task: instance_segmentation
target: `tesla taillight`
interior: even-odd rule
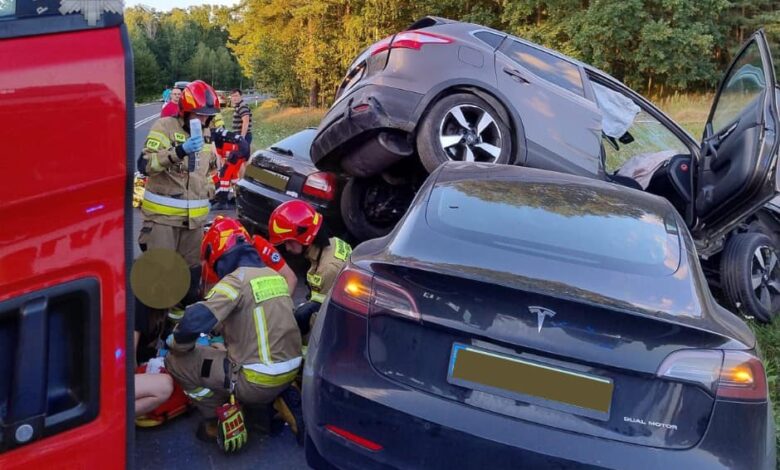
[[[759,359],[747,353],[738,351],[726,351],[717,389],[717,396],[721,398],[756,401],[764,401],[767,397],[767,386],[765,373],[763,365]]]
[[[336,191],[336,177],[334,174],[326,172],[318,172],[308,176],[305,181],[302,190],[303,193],[309,196],[319,199],[329,201],[334,199]]]
[[[371,295],[372,276],[370,274],[360,270],[348,267],[341,272],[331,292],[331,301],[343,307],[352,312],[367,316],[369,313],[369,307]]]
[[[407,49],[420,50],[424,45],[441,44],[449,44],[453,42],[452,38],[431,33],[416,31],[405,31],[397,34],[393,37],[391,36],[383,39],[372,46],[369,54],[373,56],[390,49],[402,48]]]
[[[700,384],[717,395],[718,398],[758,401],[766,400],[767,395],[767,387],[764,369],[760,360],[754,356],[745,352],[737,351],[703,350],[683,350],[671,354],[663,361],[657,373],[661,377]]]
[[[355,313],[363,315],[393,315],[417,321],[421,318],[414,298],[401,286],[391,281],[368,273],[353,267],[347,267],[341,273],[332,291],[331,300],[335,303]]]

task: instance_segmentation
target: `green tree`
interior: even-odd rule
[[[135,85],[136,95],[138,100],[149,99],[161,93],[160,72],[160,68],[155,57],[144,38],[136,36],[133,42],[133,51],[135,78]]]

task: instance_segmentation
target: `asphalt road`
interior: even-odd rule
[[[196,410],[191,410],[188,415],[181,416],[158,428],[143,429],[135,428],[135,467],[139,469],[157,468],[194,470],[231,468],[235,470],[246,469],[302,469],[307,468],[302,448],[297,445],[291,432],[286,430],[278,436],[272,438],[250,433],[250,439],[247,447],[237,454],[228,456],[222,453],[215,444],[206,443],[196,440],[194,433],[200,419]],[[138,155],[143,147],[145,139],[153,123],[160,113],[161,103],[156,102],[135,107],[135,148],[134,155]],[[141,223],[140,209],[133,209],[134,239],[137,239]],[[300,301],[304,290],[303,285],[296,289],[296,300]],[[234,215],[234,211],[220,211],[210,214]],[[140,255],[140,251],[136,243],[134,247],[136,257]]]

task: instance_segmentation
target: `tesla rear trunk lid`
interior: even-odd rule
[[[421,315],[420,323],[392,315],[372,314],[369,321],[369,355],[374,368],[389,378],[414,388],[474,407],[524,420],[583,434],[648,446],[677,449],[693,447],[701,438],[707,427],[714,403],[713,394],[701,386],[658,378],[655,373],[664,359],[673,351],[689,348],[711,349],[723,346],[728,340],[718,334],[583,303],[463,278],[395,265],[377,264],[372,267],[380,277],[391,280],[408,292]]]

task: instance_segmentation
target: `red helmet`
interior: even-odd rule
[[[251,244],[252,240],[245,228],[236,220],[231,218],[219,215],[215,218],[211,226],[204,236],[201,247],[201,258],[203,262],[203,275],[207,283],[213,284],[219,281],[218,277],[215,270],[215,264],[219,258],[238,243],[240,237],[246,242]]]
[[[182,114],[190,112],[201,115],[212,116],[219,113],[220,105],[219,99],[214,89],[209,85],[201,80],[197,80],[187,84],[183,91],[180,103]]]
[[[311,205],[303,201],[297,200],[292,200],[283,203],[276,208],[271,214],[269,222],[269,240],[273,245],[278,245],[288,240],[295,240],[302,244],[307,246],[311,244],[320,228],[323,220],[322,216],[313,209]]]

